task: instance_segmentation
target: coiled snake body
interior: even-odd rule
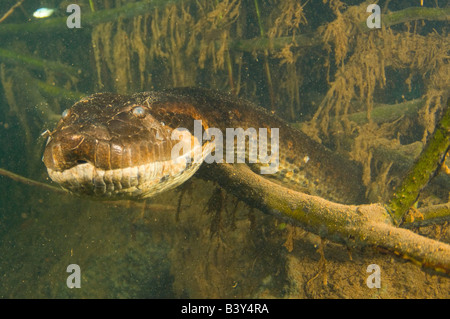
[[[73,193],[107,199],[124,198],[145,198],[179,185],[191,177],[219,141],[203,140],[196,139],[194,120],[201,120],[202,129],[216,128],[225,134],[228,128],[265,128],[269,132],[274,128],[279,128],[278,171],[266,177],[272,177],[328,199],[345,203],[357,203],[363,201],[364,189],[361,185],[361,168],[354,163],[331,152],[301,132],[292,128],[279,118],[247,101],[206,89],[182,88],[138,93],[130,96],[110,93],[98,93],[80,100],[64,113],[55,130],[51,132],[44,153],[43,159],[51,179]],[[190,144],[191,148],[181,149],[174,158],[173,149],[181,142]],[[173,139],[173,133],[180,128],[186,128],[180,131],[180,139]]]

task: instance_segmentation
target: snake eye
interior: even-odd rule
[[[139,118],[143,118],[145,115],[145,109],[143,107],[139,106],[135,107],[132,111],[133,115]]]
[[[70,113],[69,109],[65,109],[62,113],[62,115],[61,115],[63,119],[66,119],[70,114]]]

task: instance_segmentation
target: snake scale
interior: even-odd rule
[[[266,128],[268,133],[277,127],[279,136],[277,153],[271,152],[278,157],[277,171],[264,176],[276,179],[289,187],[304,189],[308,192],[337,202],[354,204],[363,202],[365,190],[361,183],[362,169],[358,164],[332,152],[266,110],[246,100],[212,90],[196,88],[177,88],[160,91],[143,92],[129,95],[111,93],[96,93],[77,102],[69,109],[63,112],[62,117],[54,131],[50,132],[43,158],[50,178],[72,193],[104,199],[137,198],[146,198],[181,184],[194,174],[208,155],[212,155],[224,140],[196,138],[194,120],[201,121],[202,132],[214,128],[226,134],[228,128],[241,128],[246,131],[250,128]],[[251,165],[255,172],[264,164],[259,162]],[[173,136],[174,130],[180,134],[176,140]],[[174,147],[180,150],[174,158]]]

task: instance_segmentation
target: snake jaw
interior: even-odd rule
[[[49,175],[52,180],[58,183],[65,189],[72,193],[79,195],[94,196],[100,199],[131,199],[151,197],[159,193],[173,188],[181,184],[191,177],[198,169],[206,156],[210,153],[213,146],[211,142],[203,146],[197,145],[190,152],[183,154],[176,158],[165,161],[153,162],[137,166],[115,169],[105,170],[97,168],[93,164],[88,162],[79,164],[65,170],[59,171],[48,167],[47,170]]]

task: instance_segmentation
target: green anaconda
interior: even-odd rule
[[[278,157],[277,170],[265,176],[276,178],[284,183],[307,189],[309,193],[342,203],[360,203],[364,201],[364,188],[361,183],[362,170],[357,164],[331,152],[301,132],[291,127],[282,120],[250,102],[211,90],[190,88],[181,88],[124,95],[109,93],[98,93],[82,99],[64,112],[55,130],[51,132],[44,152],[43,160],[51,178],[72,193],[108,199],[123,198],[145,198],[181,184],[193,175],[208,155],[215,155],[221,144],[224,154],[231,149],[224,146],[228,129],[242,128],[247,133],[251,127],[257,132],[262,128],[268,132],[266,139],[272,158]],[[195,120],[200,121],[202,133],[213,128],[223,133],[223,139],[199,137],[195,132]],[[278,129],[278,147],[271,146],[270,134]],[[251,166],[256,172],[267,162],[258,161]],[[246,148],[250,147],[247,137]],[[248,149],[245,158],[249,159]]]

